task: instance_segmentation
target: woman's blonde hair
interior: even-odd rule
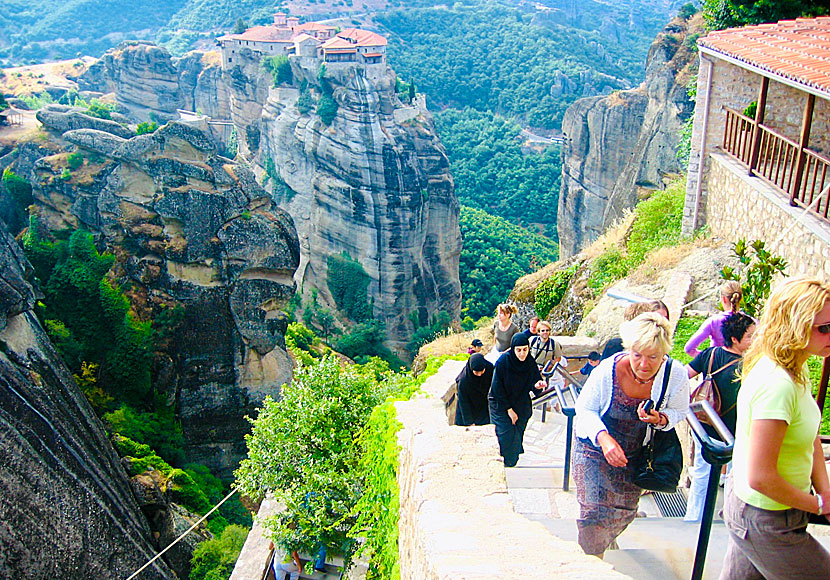
[[[815,318],[830,299],[830,285],[816,278],[797,277],[784,280],[776,285],[768,298],[755,333],[753,342],[744,357],[743,370],[745,376],[764,354],[787,371],[797,384],[805,387],[809,385],[809,377],[804,375],[803,366],[809,356],[805,349],[810,339]]]
[[[723,283],[720,288],[720,293],[722,300],[728,301],[731,306],[731,312],[734,313],[738,312],[738,308],[743,296],[743,291],[740,283],[734,280],[730,280]]]
[[[625,320],[628,321],[632,320],[641,314],[647,312],[659,312],[664,310],[667,314],[669,312],[667,307],[662,300],[651,300],[644,302],[635,302],[626,307],[623,315]]]
[[[503,303],[498,305],[496,313],[503,312],[511,317],[516,314],[518,310],[516,306],[512,304]]]
[[[646,312],[637,316],[632,320],[623,323],[620,328],[620,332],[625,350],[636,350],[655,349],[667,355],[672,349],[671,326],[666,318],[655,312]]]

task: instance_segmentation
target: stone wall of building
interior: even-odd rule
[[[701,55],[700,71],[698,75],[697,98],[688,171],[687,190],[683,221],[683,233],[689,234],[707,223],[704,218],[710,213],[707,208],[712,181],[707,177],[712,165],[709,155],[722,149],[726,118],[726,107],[742,112],[748,105],[759,98],[762,76],[711,56]],[[799,141],[807,94],[792,87],[771,80],[769,84],[764,124],[794,141]],[[830,101],[816,97],[809,143],[809,148],[819,152],[830,152]],[[708,119],[706,125],[705,148],[702,144],[704,109],[706,105],[709,61],[712,65],[711,89],[708,93]],[[700,193],[699,208],[695,213],[696,199],[701,160],[705,160],[702,175],[703,187]]]
[[[506,485],[505,473],[492,425],[477,427],[449,427],[442,398],[465,362],[449,361],[422,387],[428,396],[396,404],[399,419],[403,425],[398,437],[401,448],[398,479],[400,488],[399,548],[401,580],[479,580],[499,578],[570,579],[601,578],[605,579],[628,578],[597,558],[585,555],[576,543],[562,540],[551,534],[541,523],[530,520],[515,512]]]
[[[830,279],[830,225],[800,208],[790,206],[787,198],[778,190],[757,177],[750,177],[743,165],[723,153],[714,153],[710,158],[711,168],[708,179],[709,202],[707,206],[706,221],[713,235],[733,241],[742,238],[749,240],[762,239],[767,242],[767,247],[773,254],[783,256],[789,263],[787,275],[810,274]]]

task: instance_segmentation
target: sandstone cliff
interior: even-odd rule
[[[232,66],[224,70],[231,95],[232,118],[240,136],[240,154],[257,162],[269,176],[275,192],[295,220],[301,246],[301,263],[295,278],[307,297],[315,288],[324,302],[336,306],[327,287],[327,257],[344,251],[361,264],[370,278],[368,291],[375,317],[385,323],[390,344],[401,352],[413,330],[412,317],[424,326],[440,310],[458,318],[461,305],[458,266],[461,244],[457,203],[447,158],[423,103],[404,106],[395,94],[395,73],[383,64],[361,66],[350,63],[326,63],[324,80],[318,78],[320,64],[315,58],[290,56],[294,80],[292,86],[272,87],[270,78],[264,77],[258,55],[238,49]],[[314,111],[301,112],[297,105],[301,86],[307,84],[312,100],[330,92],[339,109],[328,127]]]
[[[690,49],[694,39],[686,40],[701,31],[702,22],[699,15],[688,21],[676,18],[658,35],[648,54],[644,83],[638,88],[605,96],[580,99],[565,112],[562,129],[567,138],[564,149],[563,174],[558,211],[558,232],[562,259],[572,256],[597,237],[628,208],[632,208],[650,189],[662,189],[665,185],[663,175],[683,172],[675,154],[681,128],[693,112],[694,104],[688,96],[686,87],[697,61],[697,54]]]
[[[0,223],[0,397],[0,522],[0,577],[22,579],[67,578],[125,579],[155,554],[150,531],[133,494],[128,479],[99,422],[32,311],[37,295],[27,281],[31,269],[18,246]],[[168,579],[176,577],[160,560],[141,574],[144,579]]]
[[[221,62],[218,53],[193,51],[180,58],[173,58],[167,50],[148,42],[130,41],[108,51],[78,79],[79,90],[115,94],[119,109],[137,121],[147,121],[154,118],[161,122],[177,118],[177,109],[198,110],[213,118],[225,119],[229,117],[228,94],[222,80]]]
[[[168,346],[156,355],[153,384],[175,404],[184,432],[187,460],[205,464],[220,476],[228,477],[246,451],[243,436],[249,429],[243,416],[252,414],[266,395],[275,395],[291,375],[292,364],[284,349],[285,317],[280,311],[294,292],[293,274],[299,262],[298,240],[291,218],[274,204],[250,170],[218,155],[213,141],[200,131],[184,124],[170,123],[152,134],[126,139],[106,130],[105,126],[68,107],[51,106],[39,111],[38,118],[51,133],[48,150],[35,141],[20,146],[17,172],[30,177],[41,223],[51,231],[87,227],[103,246],[119,258],[111,274],[125,287],[140,318],[152,319],[166,308],[182,306],[185,319]],[[78,170],[67,170],[67,151],[75,148],[86,158]],[[97,128],[71,128],[87,123]]]

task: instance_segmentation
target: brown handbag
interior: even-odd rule
[[[701,383],[691,394],[691,403],[705,400],[709,401],[716,413],[721,417],[722,413],[721,395],[714,381],[714,376],[742,359],[736,358],[712,373],[712,365],[716,350],[711,351],[707,370]],[[706,412],[700,411],[696,413],[697,418],[703,423],[710,424]]]

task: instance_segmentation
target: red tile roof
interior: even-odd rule
[[[317,22],[307,22],[294,27],[294,32],[313,31],[333,31],[336,29],[330,26],[324,25]]]
[[[290,42],[292,34],[290,29],[284,28],[279,28],[272,26],[255,26],[240,34],[227,35],[234,39],[245,41],[274,42]]]
[[[348,39],[358,46],[385,46],[388,44],[386,38],[376,33],[366,30],[354,28],[347,28],[339,32],[337,36]]]
[[[325,51],[340,49],[355,49],[355,45],[348,41],[342,38],[337,37],[333,37],[325,41],[320,47]]]
[[[761,25],[715,31],[698,40],[698,44],[703,50],[721,54],[766,72],[774,74],[799,84],[830,94],[830,16],[814,18],[802,18]]]

